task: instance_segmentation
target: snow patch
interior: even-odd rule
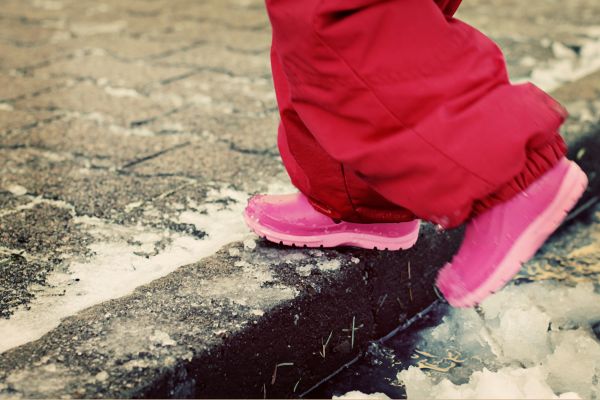
[[[227,189],[209,191],[207,202],[214,201],[201,207],[204,213],[198,213],[192,218],[197,228],[208,234],[203,240],[168,231],[153,230],[143,226],[126,226],[111,224],[99,219],[86,217],[76,217],[75,222],[83,225],[97,241],[89,247],[96,253],[90,260],[73,260],[67,272],[54,272],[47,277],[54,287],[45,292],[38,293],[37,298],[29,304],[29,310],[20,309],[9,319],[0,321],[0,353],[39,338],[59,324],[61,319],[93,305],[129,294],[137,287],[149,283],[170,273],[182,266],[191,264],[213,254],[223,246],[231,242],[244,240],[249,235],[241,215],[248,194]],[[247,273],[247,279],[254,278],[253,288],[272,278],[267,270],[253,269]],[[25,209],[46,201],[41,199],[37,199],[18,209]],[[227,282],[218,282],[215,286],[227,293]],[[259,299],[258,304],[268,304],[267,299]],[[63,289],[64,295],[56,296],[56,291]],[[251,298],[254,292],[246,291],[247,298]],[[62,202],[50,202],[56,206]],[[284,297],[294,295],[286,292]],[[281,292],[274,297],[282,297]],[[66,203],[64,207],[71,209]],[[277,291],[276,287],[270,291]]]
[[[325,261],[317,263],[317,267],[322,271],[327,271],[327,272],[339,270],[341,266],[341,264],[340,260],[336,259],[332,259],[332,260]]]
[[[511,285],[484,302],[479,310],[450,309],[440,325],[423,332],[418,347],[426,352],[421,354],[447,354],[451,351],[458,351],[462,358],[444,374],[433,371],[425,372],[415,366],[398,373],[398,380],[406,386],[408,398],[577,398],[600,398],[600,345],[591,328],[593,324],[600,320],[600,297],[591,281],[572,287],[549,281],[520,285]]]
[[[233,303],[250,308],[250,314],[257,316],[263,315],[264,311],[283,301],[292,299],[299,293],[296,289],[281,284],[275,283],[275,279],[268,265],[261,263],[254,265],[244,261],[234,264],[240,267],[241,271],[236,274],[203,281],[199,283],[198,290],[204,297],[212,299],[221,299],[233,302]]]
[[[70,204],[60,200],[55,200],[45,199],[41,197],[36,197],[28,203],[21,205],[11,209],[0,211],[0,217],[4,217],[4,216],[17,213],[21,211],[32,209],[40,204],[47,204],[57,208],[67,209],[74,217],[75,213],[74,207]]]
[[[580,399],[576,393],[567,393],[557,396],[546,381],[548,375],[539,367],[527,369],[518,369],[504,368],[495,373],[485,369],[473,373],[468,383],[460,385],[453,384],[450,380],[446,379],[437,384],[421,370],[415,367],[410,367],[409,369],[401,372],[397,378],[405,382],[411,382],[407,386],[407,399],[422,399],[426,398],[445,399]]]
[[[530,81],[545,91],[553,91],[565,83],[572,82],[594,72],[600,68],[600,27],[592,27],[583,32],[587,37],[582,43],[578,54],[572,49],[559,42],[550,42],[549,46],[551,46],[555,59],[551,60],[541,67],[533,70],[530,77],[523,81]]]

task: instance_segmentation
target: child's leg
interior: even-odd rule
[[[465,240],[455,258],[439,275],[437,284],[453,305],[471,306],[499,288],[518,271],[520,264],[530,258],[555,229],[585,189],[587,178],[577,166],[564,158],[566,147],[557,132],[565,117],[565,112],[554,100],[532,85],[510,85],[503,57],[497,46],[477,30],[451,17],[460,0],[266,0],[273,30],[278,73],[286,83],[284,103],[279,95],[280,108],[292,110],[289,115],[283,112],[282,154],[292,175],[297,175],[296,184],[315,198],[329,199],[319,194],[331,187],[341,195],[340,180],[323,179],[314,187],[324,173],[339,176],[302,156],[309,143],[343,167],[345,173],[359,179],[391,203],[409,210],[420,217],[451,228],[469,219]],[[343,219],[355,217],[355,207],[334,202],[326,204],[330,215],[336,211]],[[287,129],[286,120],[296,126],[302,129]],[[343,179],[348,194],[352,192],[347,179]],[[413,234],[408,226],[403,236]]]
[[[290,245],[316,247],[333,247],[344,245],[394,250],[410,248],[418,239],[419,223],[411,212],[386,200],[358,178],[341,163],[333,159],[319,144],[304,124],[293,107],[287,81],[280,66],[275,49],[272,53],[273,75],[281,117],[278,140],[281,156],[292,181],[303,194],[255,196],[250,200],[244,214],[248,225],[258,234],[272,241]]]
[[[306,127],[293,107],[287,80],[281,68],[279,58],[274,48],[271,55],[273,77],[281,119],[278,135],[278,145],[283,162],[293,183],[319,211],[333,218],[350,222],[401,222],[416,219],[411,212],[386,200],[341,163],[335,160],[324,150]]]
[[[565,146],[557,131],[564,118],[563,110],[549,97],[531,85],[513,85],[509,83],[502,54],[496,45],[475,29],[445,15],[433,1],[415,0],[390,1],[380,0],[266,0],[273,27],[274,45],[289,87],[291,103],[296,114],[319,145],[335,160],[341,163],[389,201],[410,210],[420,217],[451,227],[464,222],[467,218],[515,195],[555,165],[565,154]],[[290,154],[299,154],[304,141],[293,139],[295,132],[286,132]],[[321,174],[320,166],[307,163],[301,167],[307,178]]]
[[[563,158],[557,165],[530,185],[522,192],[507,201],[497,205],[469,221],[461,247],[450,264],[446,265],[439,273],[436,284],[451,305],[462,307],[470,307],[482,301],[492,293],[500,289],[517,274],[522,264],[531,258],[561,223],[583,193],[588,183],[585,173],[574,163]]]

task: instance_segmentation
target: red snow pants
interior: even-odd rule
[[[281,118],[278,143],[282,159],[294,185],[309,198],[315,208],[335,219],[361,223],[406,221],[417,217],[451,228],[522,191],[564,156],[567,148],[557,131],[567,115],[564,109],[546,94],[531,84],[512,85],[509,81],[503,56],[499,48],[483,34],[452,16],[461,0],[266,0],[273,31],[272,70]]]

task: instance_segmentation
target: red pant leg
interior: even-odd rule
[[[474,213],[513,196],[554,165],[565,154],[565,146],[557,131],[564,118],[564,112],[551,98],[531,85],[510,85],[503,57],[496,45],[475,29],[449,16],[457,6],[455,2],[411,0],[267,0],[274,36],[274,46],[289,88],[290,105],[306,129],[326,152],[390,202],[410,210],[420,217],[449,227],[458,225]],[[318,163],[302,163],[303,174],[310,177],[323,173]],[[312,187],[312,193],[326,192],[329,187]],[[295,133],[287,132],[288,143]]]
[[[273,48],[271,56],[273,77],[281,119],[278,135],[278,145],[283,162],[293,184],[305,195],[317,209],[333,218],[359,222],[400,222],[414,219],[414,215],[409,211],[386,200],[372,189],[363,181],[356,177],[352,171],[346,171],[345,166],[326,153],[303,123],[293,107],[287,81],[282,71],[277,53]],[[318,166],[318,174],[313,170]]]

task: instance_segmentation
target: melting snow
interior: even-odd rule
[[[582,44],[578,53],[558,41],[551,43],[552,50],[555,58],[544,64],[539,68],[534,69],[530,77],[523,80],[530,81],[546,91],[553,91],[563,84],[577,80],[599,69],[600,69],[600,27],[587,28],[582,32],[586,37]]]
[[[202,240],[180,234],[150,229],[142,226],[129,227],[111,224],[95,218],[77,217],[76,222],[84,224],[97,241],[89,247],[95,252],[94,258],[83,261],[74,261],[69,267],[67,272],[55,272],[47,278],[54,287],[47,292],[39,293],[36,299],[29,305],[30,309],[19,309],[9,320],[0,320],[0,353],[39,338],[59,324],[61,319],[93,305],[129,294],[137,287],[164,276],[182,266],[193,263],[214,253],[227,243],[246,239],[248,232],[241,215],[247,197],[245,193],[226,189],[209,193],[208,201],[215,201],[204,205],[203,213],[187,213],[187,220],[193,221],[197,228],[207,233],[207,237]],[[227,199],[227,206],[222,204],[218,199]],[[155,248],[159,245],[165,245],[158,252]],[[57,289],[65,295],[56,296]],[[269,276],[260,276],[263,281]]]
[[[548,281],[508,287],[483,303],[479,310],[467,310],[451,309],[440,325],[423,332],[418,348],[429,354],[445,355],[449,352],[457,352],[461,354],[458,365],[443,374],[433,371],[426,371],[413,366],[399,373],[398,380],[406,386],[408,398],[600,398],[600,343],[592,331],[592,325],[600,320],[600,294],[595,293],[593,283],[582,283],[574,288]]]

